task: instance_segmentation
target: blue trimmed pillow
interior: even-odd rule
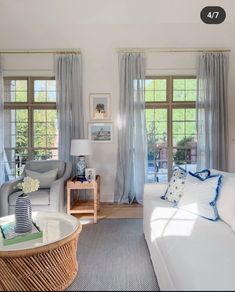
[[[184,190],[184,194],[182,198],[179,202],[177,206],[179,208],[190,212],[207,219],[214,221],[218,220],[219,217],[218,212],[216,205],[217,200],[219,195],[221,182],[222,180],[222,175],[218,175],[208,176],[207,178],[203,178],[193,173],[189,172],[186,178],[185,183]]]
[[[186,175],[187,175],[186,171],[182,168],[178,166],[173,170],[173,174],[171,179],[169,183],[168,182],[168,187],[165,194],[161,198],[161,199],[166,200],[170,202],[177,203],[182,196],[185,182]]]
[[[205,169],[203,170],[198,172],[194,172],[196,173],[188,172],[192,175],[197,176],[197,177],[202,179],[203,180],[208,179],[206,178],[210,177],[211,173],[209,169]]]
[[[161,198],[161,199],[166,200],[173,203],[177,203],[180,200],[184,193],[184,189],[185,181],[187,174],[187,173],[184,169],[179,166],[178,166],[173,170],[173,174],[171,179],[169,183],[168,182],[168,187],[166,193]],[[203,180],[210,176],[210,172],[208,169],[204,169],[204,170],[196,172],[191,174]]]

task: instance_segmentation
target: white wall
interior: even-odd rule
[[[229,165],[230,171],[235,171],[235,40],[235,0],[229,0],[132,0],[25,0],[0,0],[0,49],[31,49],[80,48],[83,54],[84,74],[84,99],[86,115],[85,121],[86,125],[89,120],[88,108],[89,102],[89,93],[102,92],[111,93],[112,119],[114,125],[115,135],[113,144],[95,144],[91,164],[102,175],[102,201],[112,201],[116,167],[116,153],[117,147],[116,126],[118,103],[118,72],[116,48],[128,47],[141,48],[149,47],[158,48],[169,48],[222,47],[231,48],[230,58],[229,93]],[[195,74],[196,62],[196,53],[147,53],[147,74]],[[53,56],[29,55],[4,55],[3,65],[5,70],[5,76],[14,74],[23,75],[27,73],[38,75],[53,74]],[[225,23],[218,25],[206,25],[200,21],[200,11],[205,5],[221,5],[227,11],[227,17]]]

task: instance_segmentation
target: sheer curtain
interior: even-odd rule
[[[198,160],[197,164],[199,169],[205,168],[212,168],[226,171],[228,162],[227,154],[228,152],[228,138],[227,105],[227,85],[228,63],[228,56],[224,53],[205,53],[199,56],[197,77],[198,81],[197,106],[198,139],[198,148],[197,150]]]
[[[143,188],[145,180],[146,158],[146,141],[144,104],[144,90],[145,68],[145,61],[143,53],[119,53],[119,83],[120,89],[119,112],[118,145],[117,164],[117,168],[115,184],[115,201],[122,203],[131,203],[135,201],[142,203],[143,199]]]
[[[70,155],[70,151],[71,139],[80,139],[84,138],[84,121],[83,112],[82,89],[82,58],[80,54],[64,54],[56,56],[56,71],[57,93],[58,114],[59,134],[59,159],[66,161],[72,160]]]
[[[1,55],[0,58],[0,186],[5,181],[4,164],[4,97],[3,92],[4,94],[3,87],[3,77],[2,68]]]

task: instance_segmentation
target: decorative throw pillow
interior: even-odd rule
[[[186,178],[185,183],[184,190],[184,194],[179,202],[177,206],[179,208],[190,212],[198,215],[205,218],[215,221],[219,218],[218,211],[216,206],[216,202],[218,198],[220,190],[221,181],[222,179],[222,175],[216,175],[207,177],[209,178],[203,179],[200,177],[189,172]]]
[[[171,179],[168,185],[167,191],[166,191],[165,195],[161,197],[163,200],[167,200],[170,202],[177,203],[182,196],[185,182],[185,179],[187,174],[185,170],[180,167],[176,167],[173,171],[173,174]]]
[[[58,168],[51,170],[47,172],[41,173],[25,169],[26,176],[28,176],[34,179],[38,179],[39,181],[39,188],[50,188],[52,183],[56,180],[57,175],[58,171]]]
[[[206,169],[205,169],[201,171],[199,171],[194,173],[190,172],[192,175],[197,176],[197,177],[202,179],[203,180],[207,179],[211,174],[210,170]]]

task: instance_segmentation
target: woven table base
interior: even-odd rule
[[[60,291],[64,290],[72,283],[78,272],[77,253],[77,240],[82,227],[78,227],[73,234],[58,242],[46,245],[46,246],[28,250],[4,252],[0,252],[0,291]]]

